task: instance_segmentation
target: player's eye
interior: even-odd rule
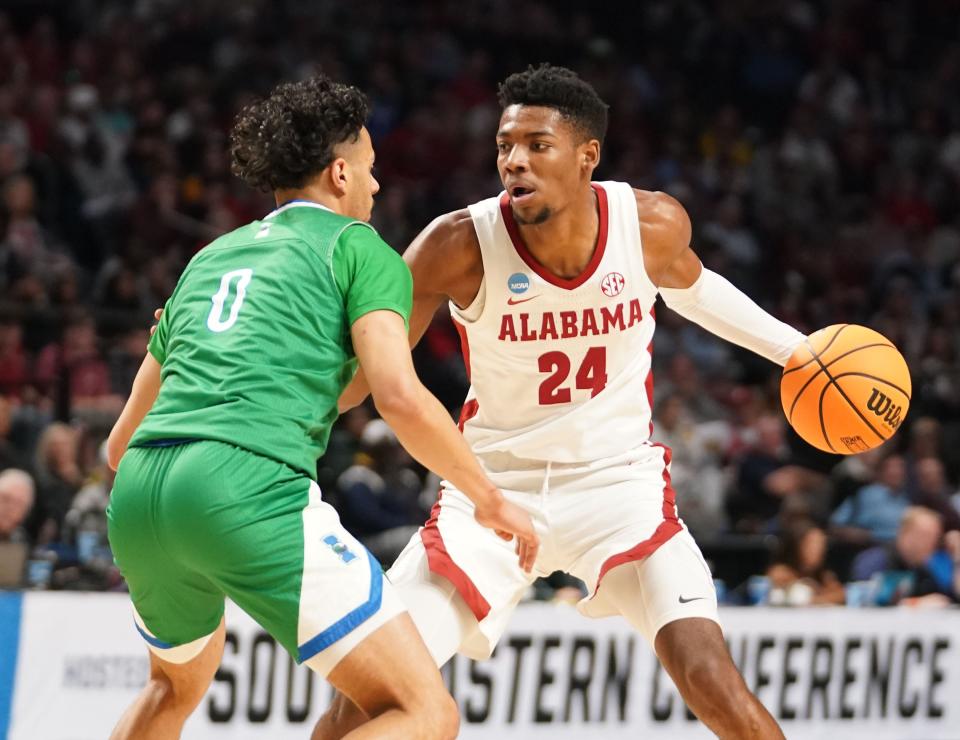
[[[497,149],[499,153],[506,153],[509,149],[509,145],[504,142],[498,142]]]

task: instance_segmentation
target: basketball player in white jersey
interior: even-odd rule
[[[667,194],[635,190],[626,183],[591,181],[607,126],[607,107],[592,88],[569,70],[546,65],[510,76],[499,88],[503,110],[496,142],[504,193],[434,220],[404,254],[414,276],[414,307],[410,322],[411,339],[418,342],[438,307],[446,300],[461,338],[471,385],[461,416],[462,432],[487,473],[509,499],[529,511],[543,543],[533,573],[521,571],[511,545],[475,523],[470,501],[446,481],[429,521],[412,540],[388,573],[439,666],[457,652],[480,660],[489,656],[531,580],[559,569],[584,580],[590,593],[578,606],[587,617],[621,615],[650,642],[691,709],[714,732],[722,738],[782,738],[775,720],[749,691],[729,655],[720,629],[713,580],[698,548],[679,517],[669,472],[671,451],[651,440],[653,308],[658,292],[670,307],[720,336],[783,365],[804,335],[770,316],[723,278],[704,268],[690,246],[691,225],[683,207]],[[316,729],[315,738],[339,738],[363,717],[340,696]],[[343,408],[359,401],[365,393],[361,378],[340,399]]]

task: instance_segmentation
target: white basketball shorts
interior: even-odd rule
[[[458,652],[478,660],[489,657],[519,600],[533,580],[558,570],[567,572],[586,582],[589,594],[577,606],[585,616],[600,617],[621,614],[626,598],[603,585],[605,576],[620,565],[632,564],[639,578],[615,578],[615,587],[637,592],[625,595],[642,606],[643,618],[637,626],[652,645],[659,629],[669,622],[686,617],[704,617],[718,622],[716,598],[711,574],[695,543],[678,516],[669,474],[670,449],[662,446],[645,445],[619,457],[588,464],[555,464],[485,457],[483,466],[508,499],[528,511],[541,538],[541,549],[532,574],[521,571],[513,542],[505,542],[473,519],[474,507],[467,497],[445,481],[429,521],[411,540],[387,575],[402,597],[420,591],[426,577],[440,575],[452,584],[478,623],[464,638]],[[407,602],[412,618],[418,623],[416,603]],[[423,635],[429,646],[432,635]]]

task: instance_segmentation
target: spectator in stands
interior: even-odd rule
[[[83,312],[68,318],[61,341],[47,345],[37,357],[35,377],[42,391],[56,402],[67,405],[61,415],[66,415],[66,410],[84,410],[98,407],[110,397],[110,383],[109,370],[99,351],[95,322],[91,316]]]
[[[660,400],[654,422],[657,441],[672,449],[674,457],[671,467],[671,482],[683,507],[682,514],[685,523],[698,538],[712,538],[725,529],[724,492],[726,481],[721,465],[722,456],[729,442],[730,434],[728,424],[722,421],[694,423],[681,397],[675,393]]]
[[[928,457],[917,462],[915,466],[915,482],[910,494],[911,503],[928,508],[937,512],[942,518],[945,531],[960,530],[960,514],[953,506],[951,500],[952,491],[947,483],[944,466],[940,459],[933,457]]]
[[[105,544],[107,531],[106,509],[108,505],[115,475],[115,471],[111,469],[107,462],[106,442],[104,440],[98,447],[96,464],[83,485],[73,498],[70,508],[65,517],[65,529],[68,541],[77,542],[76,534],[81,531],[99,534],[101,544]]]
[[[827,544],[827,534],[810,519],[793,521],[781,534],[778,550],[767,572],[771,587],[769,603],[795,606],[837,604],[843,604],[845,596],[843,585],[834,573],[826,568]]]
[[[119,397],[126,397],[129,393],[138,370],[143,360],[145,348],[149,340],[149,335],[144,326],[135,326],[124,331],[113,344],[107,354],[106,361],[109,373],[111,393]]]
[[[751,449],[740,462],[735,485],[728,499],[727,510],[738,531],[747,532],[760,532],[769,531],[777,527],[776,518],[787,498],[798,498],[791,506],[791,510],[809,513],[815,506],[805,499],[822,484],[821,476],[808,469],[792,464],[785,436],[785,423],[782,416],[766,415],[756,420],[753,429],[755,441]]]
[[[38,443],[35,464],[37,493],[35,506],[28,525],[28,531],[32,538],[43,544],[58,540],[62,534],[65,518],[83,478],[78,459],[78,432],[66,423],[54,422],[44,430]]]
[[[892,453],[881,462],[876,481],[859,489],[854,495],[846,499],[830,518],[833,535],[849,541],[865,543],[872,542],[890,542],[895,538],[900,521],[910,502],[906,486],[906,469],[903,457]]]
[[[35,491],[33,478],[25,471],[14,468],[8,468],[0,472],[0,542],[28,542],[29,538],[24,526],[34,502]]]
[[[337,481],[342,473],[353,465],[360,450],[360,439],[366,426],[374,417],[369,401],[352,408],[342,414],[333,427],[325,453],[318,461],[318,481],[322,490],[329,489],[335,490]]]
[[[19,171],[25,168],[30,152],[30,133],[25,123],[16,115],[15,106],[15,97],[11,88],[0,87],[0,144],[4,144],[10,147],[11,169],[15,171]]]
[[[943,529],[941,518],[937,512],[921,507],[910,507],[905,510],[894,542],[865,550],[852,562],[851,575],[853,580],[868,580],[878,574],[908,573],[904,586],[898,586],[892,599],[882,596],[883,603],[899,603],[900,599],[911,599],[910,603],[928,605],[943,605],[960,600],[960,533],[951,532],[946,548],[942,547]]]
[[[386,566],[392,563],[426,517],[426,513],[419,508],[420,480],[408,465],[410,461],[391,428],[381,419],[373,419],[366,424],[360,438],[360,449],[355,464],[342,473],[337,482],[339,509],[344,526],[352,533]]]
[[[660,385],[657,395],[676,395],[682,399],[693,421],[697,422],[714,420],[723,418],[724,413],[718,402],[703,392],[703,383],[698,366],[688,354],[678,353],[670,357],[665,380]]]
[[[3,204],[7,217],[6,230],[0,239],[0,263],[5,264],[6,278],[11,290],[16,292],[19,280],[32,278],[41,282],[56,268],[69,265],[69,259],[52,233],[39,222],[36,213],[36,189],[33,179],[25,174],[18,174],[8,179],[2,186]]]
[[[32,382],[30,357],[23,346],[23,330],[21,325],[16,321],[3,318],[0,322],[0,394],[7,395],[17,399],[22,397],[28,385]]]
[[[10,435],[12,423],[12,405],[6,396],[0,395],[0,470],[11,468],[24,467],[24,454],[10,439]]]

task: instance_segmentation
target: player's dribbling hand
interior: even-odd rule
[[[481,525],[493,529],[497,536],[506,541],[517,540],[516,550],[521,568],[527,572],[531,572],[538,553],[540,542],[528,513],[518,506],[501,497],[496,503],[482,509],[478,507],[475,511],[475,518]]]

